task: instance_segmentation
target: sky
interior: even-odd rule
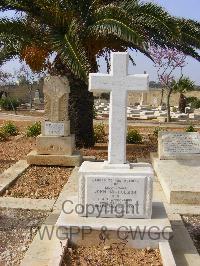
[[[200,21],[200,0],[147,0],[147,1],[156,3],[164,7],[171,14],[176,16],[194,19]],[[132,56],[137,66],[131,67],[131,73],[139,74],[145,71],[150,75],[150,80],[157,80],[156,70],[153,66],[153,62],[145,56],[138,52],[133,52]],[[200,85],[200,62],[188,56],[187,61],[187,66],[183,70],[183,74],[190,77],[195,83]],[[16,71],[19,67],[19,63],[15,60],[8,63],[4,66],[5,71],[12,72]],[[105,72],[105,65],[102,64],[100,71]]]

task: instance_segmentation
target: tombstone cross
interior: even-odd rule
[[[128,75],[128,67],[129,57],[128,53],[119,53],[112,53],[111,60],[111,73],[109,74],[91,73],[89,77],[89,90],[92,91],[111,92],[110,102],[109,125],[109,137],[108,160],[108,164],[126,164],[126,145],[127,123],[127,96],[129,91],[148,91],[148,74],[134,75]]]
[[[65,94],[69,95],[70,91],[69,82],[66,78],[57,76],[49,76],[51,77],[47,77],[44,81],[44,85],[43,90],[44,94],[48,95],[49,97],[50,105],[50,109],[49,120],[56,122],[60,120],[60,108],[59,110],[60,104],[60,100]]]

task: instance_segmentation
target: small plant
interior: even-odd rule
[[[177,112],[177,108],[176,107],[172,107],[172,112]]]
[[[153,135],[157,137],[158,137],[159,132],[163,131],[162,130],[162,128],[158,127],[157,126],[154,130]]]
[[[36,137],[41,134],[41,124],[40,122],[36,122],[32,125],[27,127],[27,134],[26,132],[27,137]]]
[[[2,127],[2,129],[7,135],[11,136],[15,136],[17,135],[19,131],[17,127],[14,123],[9,121],[10,122],[6,122]]]
[[[186,132],[197,132],[193,126],[194,125],[191,125],[186,128]]]
[[[8,135],[4,130],[3,127],[0,127],[0,141],[4,141],[7,140],[9,136]]]
[[[9,97],[2,99],[0,99],[0,107],[4,110],[9,111],[16,110],[16,109],[20,104],[20,103],[17,99],[13,98],[7,98]]]
[[[103,123],[99,123],[101,124],[94,125],[94,135],[95,143],[103,143],[105,140],[106,133],[105,132],[105,128]]]
[[[142,137],[140,133],[136,130],[128,130],[127,137],[127,143],[130,144],[135,144],[142,143]]]
[[[190,104],[190,105],[192,109],[196,109],[200,108],[200,99],[199,99],[196,97],[188,97],[187,99],[187,103]]]
[[[97,110],[95,106],[93,108],[93,119],[96,119],[97,115]]]

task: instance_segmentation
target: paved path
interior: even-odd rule
[[[165,123],[161,123],[154,121],[132,121],[128,120],[128,124],[132,126],[141,127],[145,127],[143,126],[150,127],[158,127],[179,128],[185,128],[191,124],[192,122],[193,121],[186,123],[187,122],[182,122],[176,123],[178,122]],[[0,120],[4,120],[21,121],[41,121],[45,118],[44,117],[28,116],[22,115],[8,114],[4,113],[0,113]],[[106,120],[94,120],[96,124],[97,123],[101,123],[108,124],[108,119],[104,119]],[[194,123],[195,128],[200,128],[200,124],[197,125]]]
[[[20,121],[39,121],[43,120],[43,117],[29,116],[22,115],[8,114],[4,113],[0,113],[0,120],[5,120]]]
[[[194,128],[200,128],[200,124],[193,123],[192,121],[188,122],[189,123],[183,122],[178,122],[180,123],[175,122],[167,123],[168,122],[162,123],[160,123],[156,121],[134,121],[128,120],[128,125],[132,126],[141,127],[159,127],[178,128],[185,128],[190,125],[192,124],[196,127]],[[104,120],[95,120],[95,123],[101,123],[108,124],[108,119]]]

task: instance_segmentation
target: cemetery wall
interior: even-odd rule
[[[20,100],[25,103],[30,102],[30,94],[28,86],[25,84],[23,85],[14,85],[4,86],[0,86],[0,91],[3,91],[8,93],[8,94],[11,98],[15,98]],[[34,99],[36,89],[37,91],[38,89],[40,93],[40,97],[43,98],[43,88],[42,90],[43,85],[41,84],[33,84],[32,89],[31,96],[32,94],[32,99]]]
[[[155,105],[155,98],[158,104],[159,105],[161,101],[161,90],[157,90],[152,90],[148,92],[147,93],[147,105]],[[129,96],[128,101],[129,105],[133,105],[136,103],[140,103],[141,97],[142,97],[142,93],[134,92],[132,93],[130,93]],[[171,97],[171,105],[173,106],[177,106],[179,103],[179,93],[173,93]],[[190,96],[196,97],[200,99],[200,91],[192,91],[184,94],[187,97],[192,97]],[[164,101],[166,104],[166,93],[164,96]]]
[[[24,102],[29,102],[30,100],[30,96],[29,91],[27,85],[22,85],[18,86],[13,85],[9,86],[2,86],[0,87],[0,91],[4,91],[9,92],[10,97],[18,98]],[[151,89],[147,94],[147,105],[155,105],[155,98],[157,102],[159,106],[159,104],[161,100],[161,90],[157,89]],[[138,92],[132,92],[129,94],[128,103],[129,105],[133,105],[136,103],[140,103],[141,97],[142,97],[142,93]],[[33,100],[35,94],[35,90],[38,89],[40,92],[40,97],[43,98],[43,93],[42,84],[34,84],[33,87],[32,94],[32,98]],[[177,94],[172,94],[171,99],[171,105],[174,106],[178,105],[179,99],[179,93],[175,93]],[[188,92],[184,94],[188,97],[192,97],[190,96],[196,97],[200,99],[200,91],[191,91],[193,92]],[[166,102],[166,94],[164,97],[164,102]],[[94,95],[99,96],[99,93]]]

